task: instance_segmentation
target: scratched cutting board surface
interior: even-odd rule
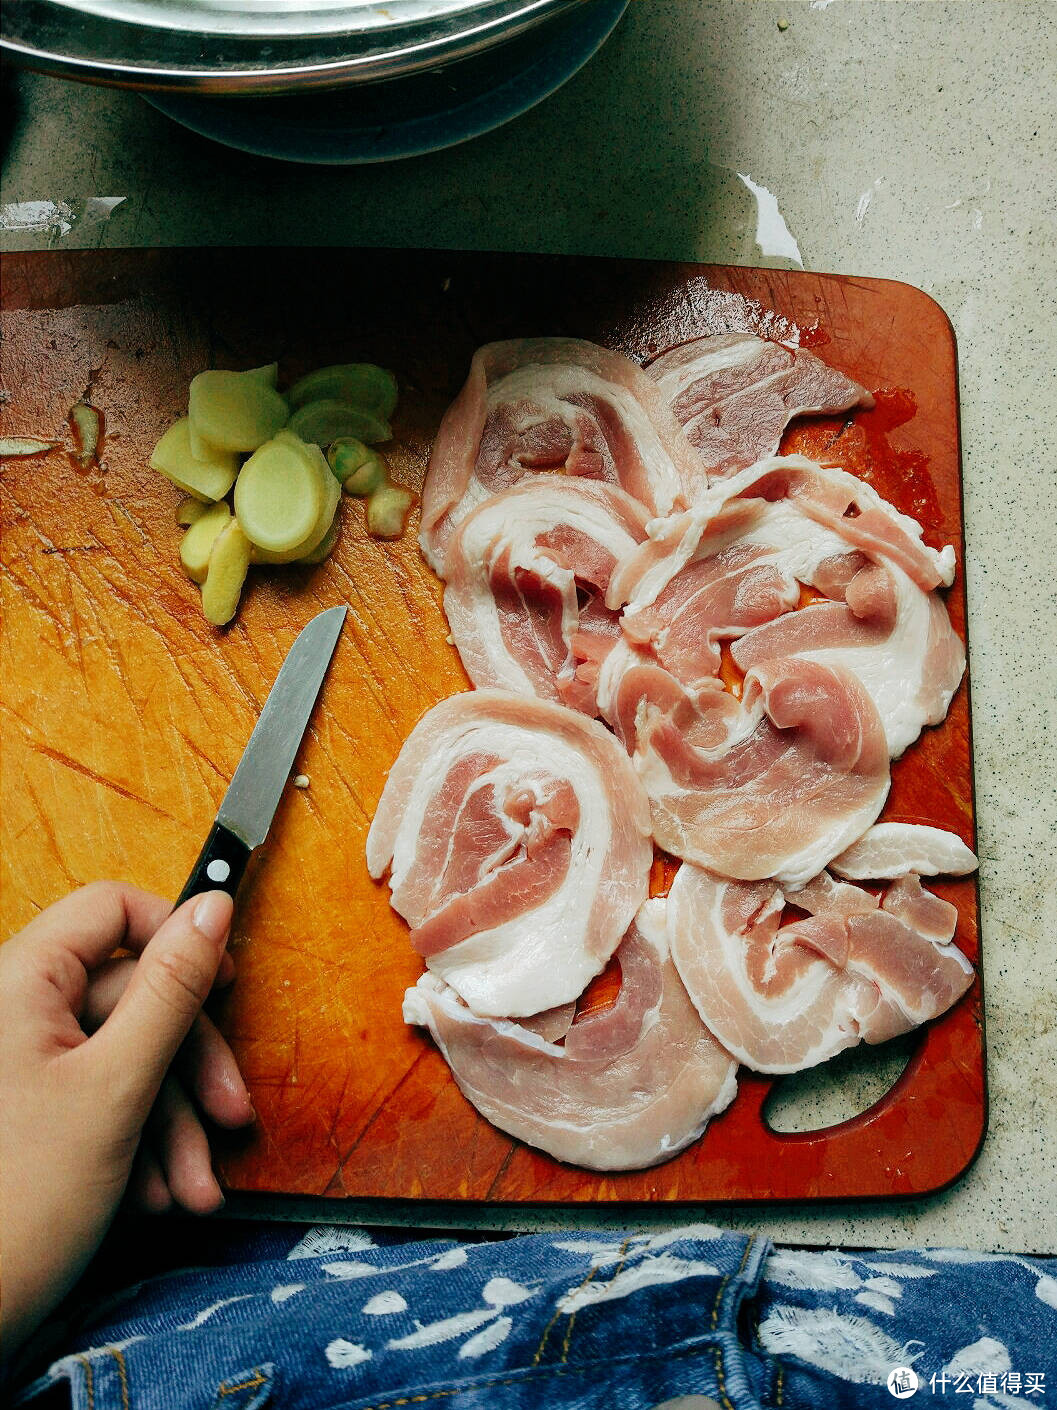
[[[106,418],[100,465],[82,471],[65,449],[3,464],[2,934],[8,934],[77,884],[118,876],[168,896],[179,892],[282,660],[299,629],[321,608],[345,601],[349,619],[297,764],[312,784],[289,792],[241,891],[233,940],[239,979],[215,1012],[235,1047],[260,1117],[253,1136],[224,1147],[220,1167],[229,1188],[247,1191],[504,1202],[798,1199],[921,1194],[952,1181],[971,1163],[987,1125],[981,986],[920,1036],[903,1077],[869,1112],[822,1132],[780,1135],[767,1128],[763,1106],[773,1080],[742,1071],[736,1103],[676,1160],[639,1174],[601,1175],[563,1166],[492,1129],[463,1099],[426,1035],[401,1023],[401,995],[421,972],[402,923],[364,871],[364,838],[388,768],[413,724],[432,703],[468,686],[441,614],[439,585],[420,558],[413,533],[391,546],[365,536],[362,503],[344,499],[339,547],[319,568],[253,570],[236,623],[221,633],[209,627],[177,562],[176,490],[147,466],[153,442],[185,408],[189,377],[206,366],[247,367],[279,359],[283,386],[316,365],[366,359],[392,366],[402,386],[391,459],[395,478],[419,487],[434,430],[480,342],[515,335],[585,336],[643,359],[698,333],[743,328],[801,341],[879,394],[875,411],[799,424],[783,444],[852,469],[922,522],[930,545],[955,544],[960,570],[947,600],[956,629],[965,632],[955,347],[947,317],[925,294],[893,282],[781,271],[559,257],[309,249],[85,252],[9,255],[4,259],[3,433],[68,438],[67,409],[83,396]],[[926,733],[895,766],[885,818],[942,825],[974,844],[967,683],[962,685],[944,725]],[[934,887],[959,907],[958,944],[979,962],[977,888],[970,878]]]

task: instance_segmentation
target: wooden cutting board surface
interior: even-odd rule
[[[365,359],[392,366],[401,383],[394,476],[419,487],[434,430],[480,342],[517,335],[584,336],[644,358],[697,333],[746,328],[783,336],[795,323],[805,344],[879,394],[877,409],[853,419],[802,423],[784,447],[824,455],[863,476],[924,526],[928,544],[956,544],[960,571],[947,601],[957,631],[965,631],[955,347],[948,319],[926,295],[897,283],[770,270],[534,256],[307,249],[73,252],[8,255],[4,260],[3,435],[68,436],[67,409],[82,396],[104,412],[101,465],[83,471],[65,450],[3,464],[2,825],[2,934],[8,934],[76,885],[113,876],[174,897],[184,881],[281,662],[298,631],[321,608],[346,601],[349,620],[298,762],[311,787],[289,791],[241,892],[233,940],[239,979],[216,1011],[238,1054],[260,1119],[252,1137],[223,1147],[222,1174],[232,1190],[475,1201],[748,1200],[921,1194],[952,1181],[971,1163],[987,1125],[981,987],[921,1035],[904,1076],[871,1111],[826,1132],[780,1136],[767,1128],[762,1110],[772,1080],[742,1072],[736,1102],[689,1151],[652,1171],[611,1176],[564,1167],[495,1131],[463,1099],[426,1035],[401,1023],[401,995],[421,972],[402,923],[364,871],[364,838],[388,767],[419,716],[439,699],[468,686],[441,614],[439,585],[420,558],[413,533],[392,546],[366,537],[360,501],[342,502],[342,536],[332,559],[316,569],[254,570],[235,624],[212,630],[178,564],[177,491],[147,466],[159,433],[185,410],[189,377],[208,365],[246,367],[279,358],[284,385],[315,365]],[[942,727],[927,732],[896,765],[885,818],[942,825],[974,844],[967,683]],[[934,888],[959,907],[958,944],[978,963],[978,901],[973,879]]]

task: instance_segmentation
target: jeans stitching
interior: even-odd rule
[[[721,1303],[728,1284],[743,1272],[755,1243],[755,1236],[750,1236],[745,1246],[740,1262],[734,1274],[729,1274],[724,1276],[718,1288],[712,1311],[710,1327],[713,1332],[717,1330]]]
[[[715,1361],[718,1392],[721,1398],[723,1410],[736,1410],[726,1390],[725,1377],[725,1370],[722,1347],[715,1346],[713,1349]]]
[[[761,1310],[757,1302],[752,1308],[750,1315],[751,1323],[747,1349],[763,1360],[766,1365],[773,1370],[773,1390],[775,1410],[780,1410],[784,1405],[784,1378],[782,1365],[773,1359],[763,1348],[760,1331]]]
[[[527,1368],[528,1373],[499,1379],[495,1379],[397,1398],[362,1407],[362,1410],[396,1410],[400,1407],[456,1396],[463,1393],[524,1383],[531,1377],[550,1375],[583,1375],[598,1369],[595,1363],[581,1365],[555,1365],[543,1367],[534,1365]],[[701,1355],[711,1350],[716,1355],[718,1369],[722,1369],[722,1350],[711,1343],[671,1352],[658,1353],[665,1361]],[[723,1389],[724,1410],[736,1409]]]
[[[218,1397],[236,1393],[243,1390],[259,1387],[265,1384],[265,1378],[261,1373],[260,1368],[254,1368],[254,1373],[252,1378],[233,1385],[226,1383],[222,1383],[217,1393]]]
[[[567,1361],[573,1330],[577,1314],[575,1310],[570,1316],[563,1342],[560,1360],[564,1365]],[[626,1261],[626,1254],[632,1238],[628,1237],[622,1243],[619,1250],[619,1260],[615,1267],[613,1275],[606,1286],[611,1287],[622,1270]],[[586,1286],[585,1282],[580,1286]]]
[[[86,1357],[82,1355],[78,1355],[76,1359],[81,1364],[84,1369],[86,1378],[86,1389],[88,1406],[88,1410],[94,1410],[95,1401],[94,1396],[94,1375],[91,1361]]]
[[[532,1366],[538,1366],[546,1346],[551,1331],[559,1318],[562,1314],[559,1307],[556,1307],[554,1313],[544,1329],[539,1345],[533,1357]],[[580,1291],[589,1284],[598,1272],[598,1266],[589,1269],[582,1280],[573,1291]]]
[[[556,1308],[550,1320],[545,1327],[532,1361],[533,1366],[537,1366],[540,1361],[548,1339],[551,1330],[561,1314],[559,1309]],[[583,1287],[590,1276],[590,1271],[578,1287]]]
[[[127,1370],[124,1356],[120,1349],[114,1347],[106,1348],[117,1364],[121,1391],[122,1410],[130,1410]]]

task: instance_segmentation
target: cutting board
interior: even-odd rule
[[[77,252],[9,255],[4,259],[3,433],[68,438],[67,409],[82,396],[104,414],[101,463],[83,469],[64,448],[3,465],[2,933],[7,934],[74,887],[100,877],[122,877],[167,896],[179,892],[281,662],[299,629],[322,607],[347,602],[348,623],[298,761],[311,786],[289,792],[241,891],[233,942],[239,979],[215,1011],[241,1062],[260,1119],[251,1137],[221,1147],[220,1166],[229,1189],[317,1195],[504,1202],[806,1199],[923,1194],[954,1180],[971,1163],[987,1124],[981,986],[920,1036],[904,1075],[870,1111],[827,1131],[782,1135],[768,1129],[763,1108],[773,1080],[742,1072],[737,1100],[686,1153],[654,1170],[612,1176],[565,1167],[494,1130],[465,1102],[426,1035],[401,1023],[401,996],[421,972],[402,923],[364,869],[364,838],[388,768],[421,713],[467,683],[441,614],[439,585],[420,558],[413,533],[391,545],[367,537],[360,501],[342,502],[342,535],[332,559],[316,569],[254,570],[235,624],[220,632],[208,626],[177,560],[176,490],[147,467],[153,442],[185,408],[189,377],[206,366],[249,367],[278,358],[284,385],[315,365],[369,359],[393,367],[402,386],[391,462],[396,479],[420,486],[433,433],[480,342],[514,335],[559,334],[590,338],[643,359],[695,333],[743,328],[799,340],[879,394],[877,409],[843,420],[806,421],[786,435],[786,449],[822,454],[861,475],[923,523],[928,544],[962,546],[955,343],[946,315],[925,294],[898,283],[784,271],[537,256],[311,249]],[[934,823],[974,843],[967,685],[962,685],[944,725],[925,734],[896,765],[886,819]],[[958,944],[979,962],[977,888],[970,878],[934,888],[959,908]],[[956,629],[965,634],[962,567],[947,600]]]

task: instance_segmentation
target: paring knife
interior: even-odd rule
[[[288,653],[269,694],[223,800],[216,820],[176,905],[209,890],[223,890],[234,898],[252,850],[263,842],[271,824],[344,623],[347,607],[337,606],[319,613],[299,633]]]

